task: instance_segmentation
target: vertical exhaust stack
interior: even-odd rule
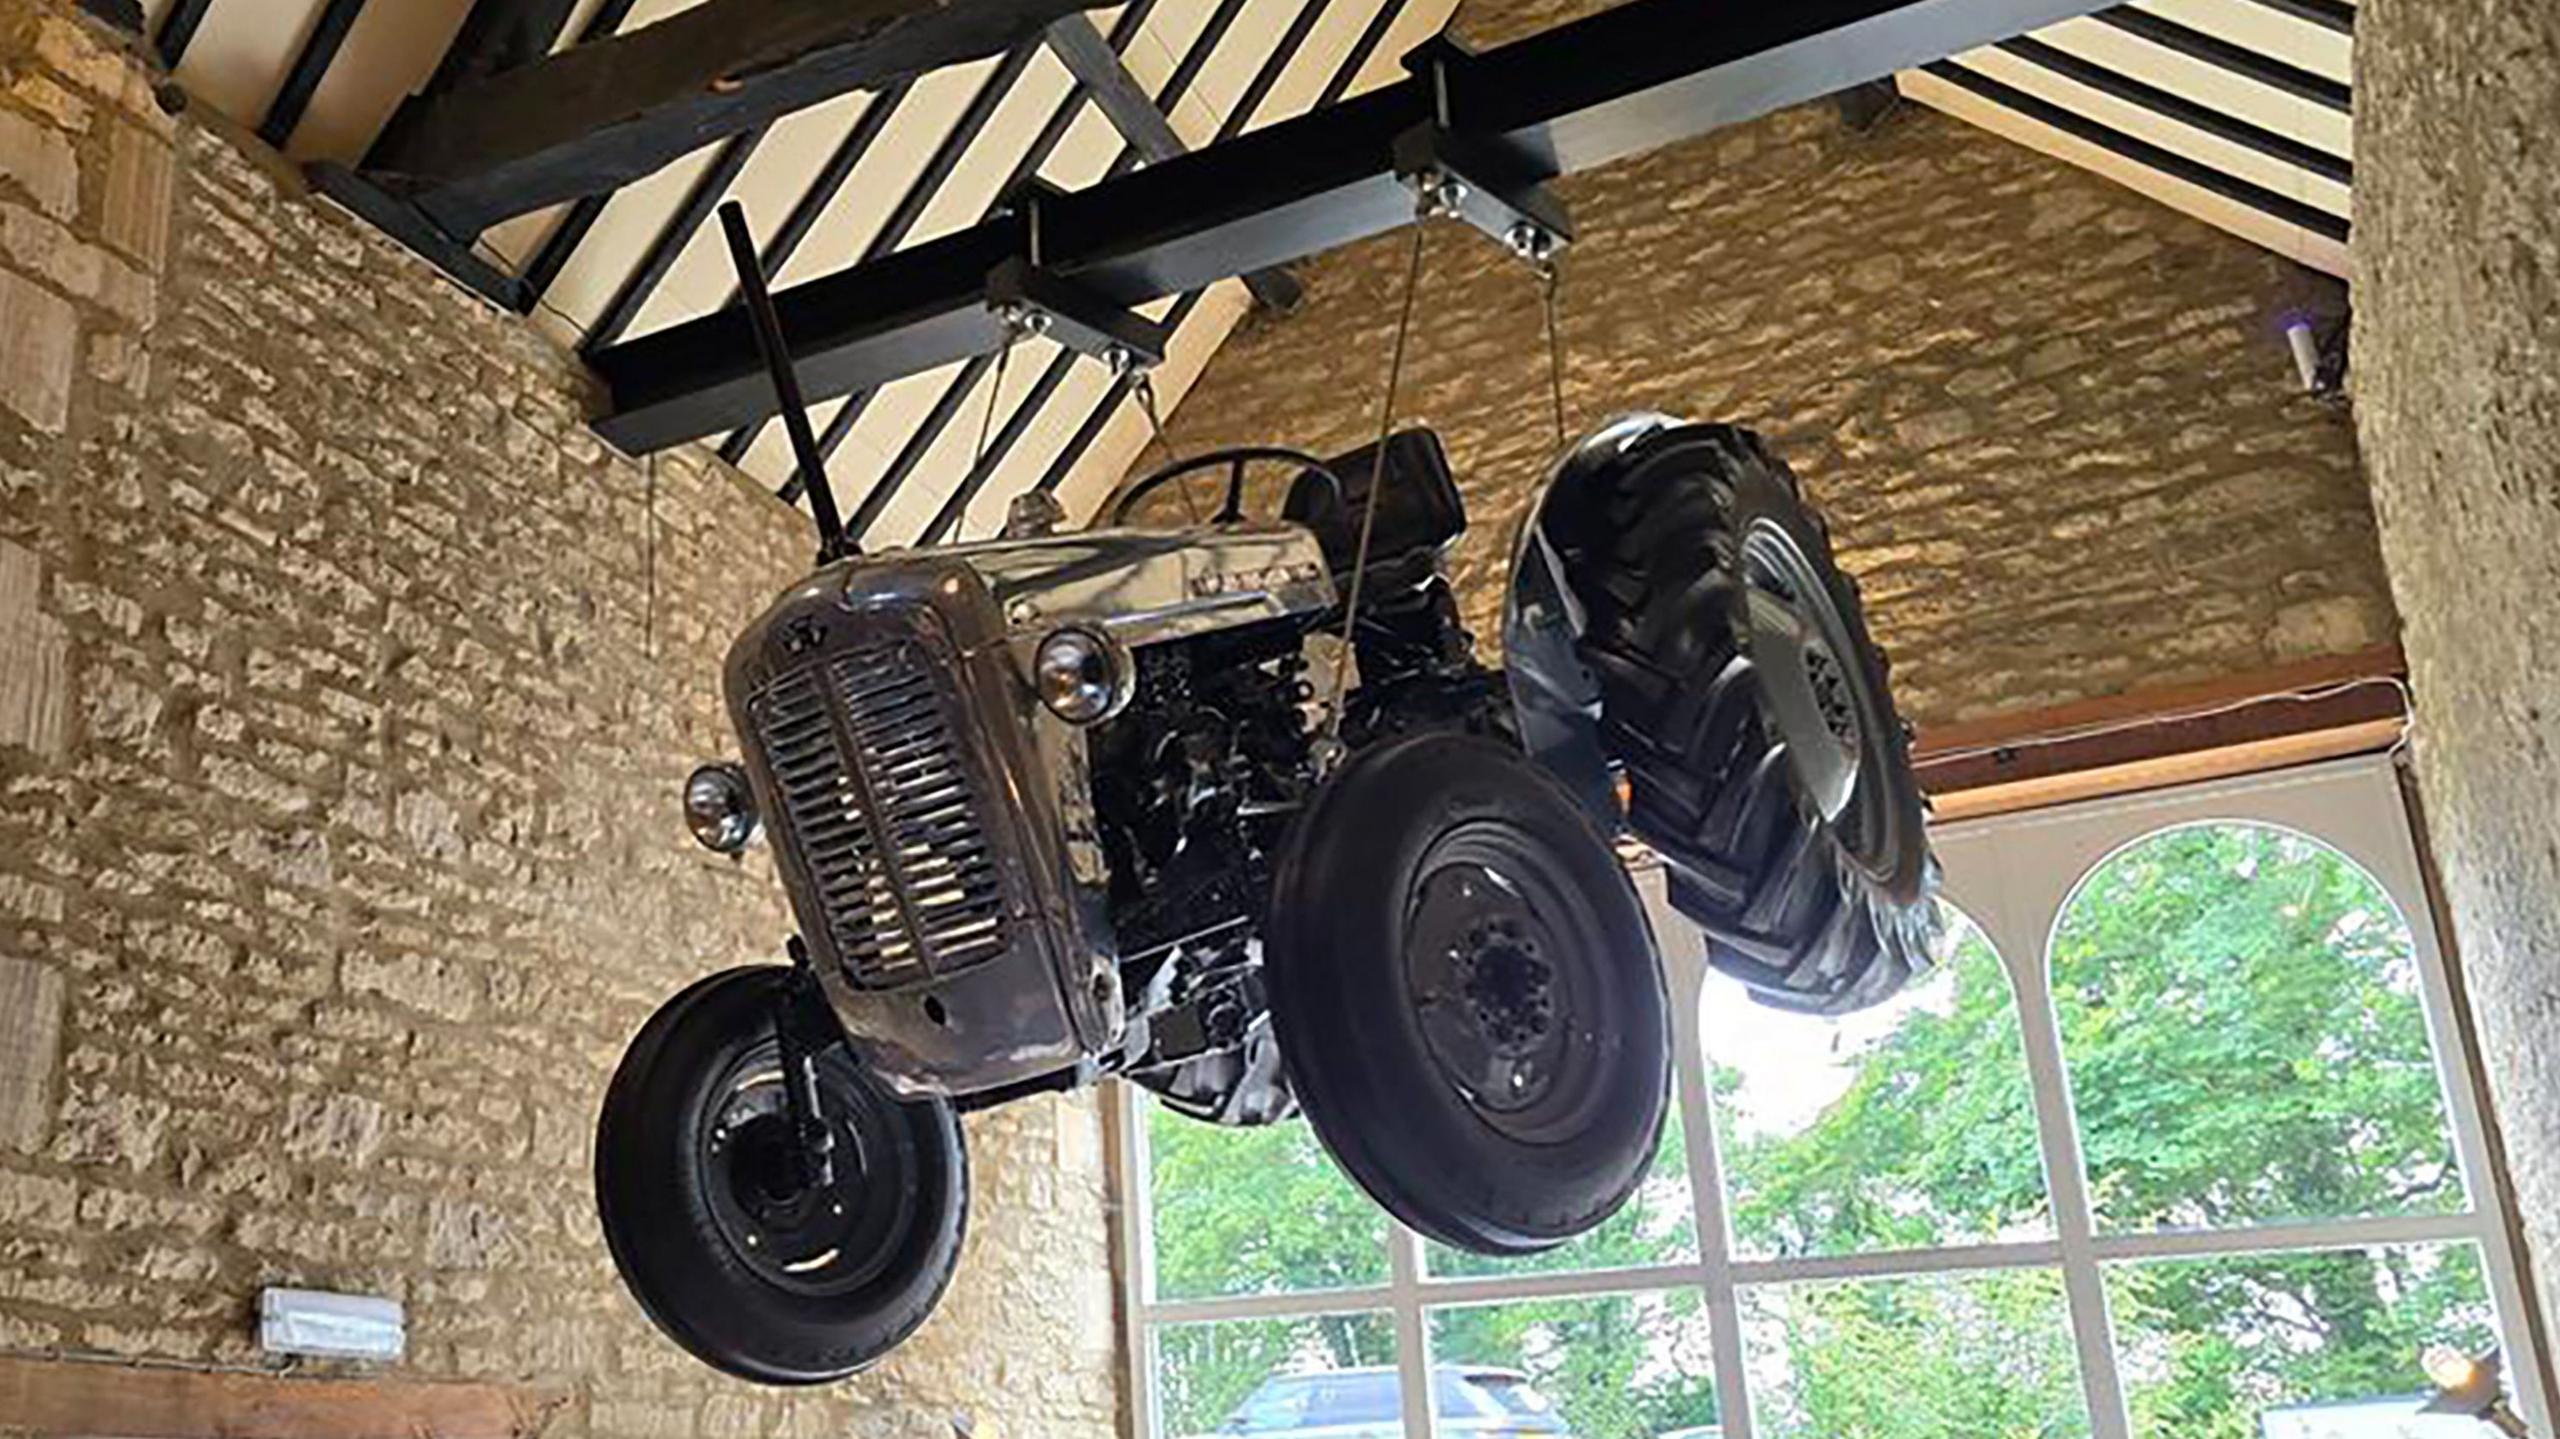
[[[807,414],[793,366],[742,205],[733,199],[722,204],[718,213],[762,360],[768,371],[795,457],[799,481],[807,496],[819,537],[820,564],[860,552],[858,546],[846,533]]]

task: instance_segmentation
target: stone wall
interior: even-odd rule
[[[2417,697],[2414,758],[2549,1323],[2560,1329],[2560,819],[2560,385],[2560,22],[2560,7],[2475,0],[2372,0],[2358,18],[2355,255],[2360,277],[2354,350],[2359,424]]]
[[[0,0],[0,1348],[248,1363],[254,1293],[268,1283],[389,1293],[409,1305],[412,1374],[534,1381],[570,1394],[559,1435],[946,1435],[961,1410],[988,1436],[1112,1434],[1118,1407],[1100,1120],[1090,1101],[1032,1101],[972,1122],[977,1208],[961,1277],[938,1318],[890,1363],[846,1386],[788,1397],[716,1380],[657,1336],[621,1292],[599,1240],[586,1179],[591,1118],[622,1043],[655,1004],[695,975],[772,957],[786,918],[766,862],[729,863],[691,847],[673,804],[694,759],[731,748],[716,702],[717,664],[732,631],[805,561],[810,541],[791,513],[721,470],[682,454],[648,467],[609,454],[585,432],[582,372],[515,318],[488,313],[369,230],[305,197],[254,143],[160,114],[137,70],[50,0]]]
[[[2391,642],[2394,624],[2348,418],[2300,391],[2280,330],[2287,310],[2337,308],[2334,283],[2080,171],[1935,113],[1904,106],[1872,133],[1851,132],[1828,105],[1813,105],[1569,179],[1558,187],[1580,229],[1560,287],[1566,407],[1577,432],[1620,410],[1650,408],[1747,424],[1770,434],[1829,514],[1843,563],[1860,577],[1908,714],[1923,724],[2232,674]],[[1471,230],[1432,227],[1398,418],[1436,426],[1447,442],[1474,521],[1455,563],[1472,627],[1491,637],[1511,525],[1556,450],[1539,290],[1530,275]],[[1397,233],[1306,265],[1307,307],[1287,317],[1258,316],[1222,350],[1170,422],[1178,449],[1259,440],[1336,453],[1373,439],[1409,244]],[[1506,39],[1587,6],[1509,5],[1466,12],[1479,39]]]

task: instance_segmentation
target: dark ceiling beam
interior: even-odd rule
[[[2024,36],[2001,42],[1999,48],[2020,59],[2112,97],[2344,185],[2352,184],[2353,162],[2318,147],[2256,126],[2218,109],[2127,76],[2031,37]]]
[[[1084,14],[1064,17],[1047,28],[1046,43],[1086,91],[1130,148],[1147,163],[1159,162],[1185,154],[1189,149],[1176,132],[1166,112],[1127,69],[1118,52]],[[1258,302],[1278,311],[1292,310],[1303,298],[1303,291],[1285,271],[1269,270],[1246,275],[1245,283]],[[1214,49],[1214,42],[1193,48],[1194,55]],[[1285,45],[1273,53],[1284,56],[1291,52]]]
[[[2120,131],[1952,61],[1938,61],[1923,67],[1926,72],[1987,100],[2157,172],[2258,211],[2280,221],[2343,244],[2349,240],[2350,221],[2314,205],[2258,185],[2177,152]]]
[[[689,189],[675,211],[666,220],[640,263],[626,276],[579,343],[582,351],[613,344],[627,329],[716,208],[768,132],[761,128],[729,137]]]
[[[440,93],[538,60],[550,53],[575,7],[576,0],[475,0],[425,89],[427,93]]]
[[[714,140],[751,130],[828,99],[995,53],[1036,38],[1049,22],[1083,8],[1088,0],[861,0],[823,5],[806,0],[708,0],[652,24],[404,104],[365,159],[366,178],[404,194],[428,219],[455,236],[472,235],[504,219],[633,181]]]
[[[983,81],[966,107],[865,246],[860,260],[868,261],[890,253],[904,242],[1013,88],[1035,54],[1037,45],[1026,44],[1015,47]],[[854,395],[818,442],[821,458],[832,457],[867,396]],[[762,424],[741,427],[725,439],[719,451],[733,463],[751,448]],[[862,522],[858,514],[848,525],[848,533],[859,539]],[[792,497],[798,493],[797,475],[785,491]]]
[[[2193,59],[2343,114],[2351,111],[2351,87],[2257,51],[2160,16],[2128,6],[2119,6],[2095,14],[2092,18]]]
[[[540,302],[603,213],[614,192],[606,191],[582,196],[571,202],[522,271],[524,307],[528,311]],[[615,35],[637,0],[605,0],[581,29],[576,43],[586,44]]]
[[[153,44],[164,67],[173,71],[180,65],[213,0],[175,0],[164,15],[153,38]]]
[[[1044,125],[995,196],[995,205],[1001,203],[1041,168],[1063,139],[1086,99],[1081,87],[1075,87],[1054,106]],[[821,457],[833,455],[860,415],[867,396],[858,394],[839,407],[819,441]],[[1151,12],[1156,0],[1134,0],[1122,10],[1109,39],[1116,48],[1133,40]],[[717,453],[732,465],[741,462],[763,431],[763,422],[733,430],[724,440]],[[834,188],[813,187],[803,198],[800,208],[809,210],[811,222],[833,202],[834,190],[843,183],[840,175]],[[777,493],[786,501],[796,500],[802,488],[797,473]],[[767,274],[777,273],[785,256],[768,260]]]
[[[962,538],[968,509],[1030,428],[1072,370],[1076,355],[1062,350],[1015,409],[984,454],[979,455],[950,500],[919,537],[918,543],[937,543],[947,538]],[[1228,140],[1252,127],[1263,105],[1317,25],[1339,0],[1313,0],[1302,7],[1221,126],[1216,141]],[[1132,377],[1117,377],[1034,487],[1053,492],[1093,443],[1133,387]],[[1367,64],[1405,0],[1383,0],[1378,10],[1340,62],[1315,104],[1321,106],[1339,98]],[[1188,292],[1167,310],[1164,322],[1169,344],[1202,299],[1201,291]]]
[[[984,353],[965,363],[902,445],[889,467],[871,487],[847,529],[859,542],[901,490],[959,412],[967,395],[984,379],[995,357]],[[1168,94],[1176,94],[1176,85],[1187,85],[1223,38],[1243,0],[1222,0],[1221,8],[1188,45],[1168,83]],[[831,455],[878,391],[868,389],[852,395],[830,422],[821,454]],[[1051,26],[1052,38],[1060,25],[1081,24],[1109,54],[1111,68],[1127,76],[1117,54],[1121,44],[1134,37],[1136,26],[1126,26],[1106,41],[1080,15]],[[1047,158],[1046,152],[1037,147],[1023,158],[999,195],[999,203],[1030,177]],[[1099,99],[1073,63],[1059,56],[1077,81],[1076,102]],[[1115,162],[1129,158],[1135,146],[1125,138]],[[1296,283],[1281,276],[1294,305]],[[1175,139],[1173,153],[1182,153],[1180,142]]]
[[[1119,57],[1119,46],[1109,45],[1082,15],[1071,15],[1050,27],[1050,49],[1080,83],[1090,71],[1107,84],[1115,84],[1099,64],[1093,64],[1092,46],[1083,45],[1083,38],[1070,38],[1069,45],[1083,52],[1083,67],[1057,49],[1057,32],[1080,25],[1108,58],[1108,72],[1116,72],[1134,97],[1161,126],[1166,148],[1148,155],[1146,145],[1114,121],[1114,131],[1121,133],[1121,146],[1106,174],[1120,174],[1141,159],[1174,159],[1189,150],[1165,120],[1165,110],[1175,103],[1198,77],[1244,9],[1244,0],[1219,0],[1219,5],[1189,43],[1165,80],[1165,101],[1162,106],[1133,79]],[[916,472],[963,407],[963,403],[996,362],[996,356],[974,356],[942,389],[942,395],[917,423],[885,471],[863,498],[863,505],[849,524],[853,539],[862,539]],[[1276,310],[1288,310],[1298,304],[1298,283],[1282,271],[1264,271],[1280,293]],[[1286,51],[1274,51],[1261,63],[1266,72],[1289,63]],[[1108,119],[1111,109],[1099,91],[1085,83],[1085,93]],[[1243,123],[1232,116],[1219,130],[1222,137]],[[847,402],[847,410],[866,401],[862,393]],[[1042,392],[1042,400],[1058,388],[1053,384]],[[968,493],[968,478],[959,487]]]
[[[364,0],[327,0],[256,129],[260,139],[280,150],[289,139],[364,7]]]
[[[1414,210],[1397,151],[1445,115],[1450,146],[1500,159],[1504,182],[1523,186],[1596,166],[2090,11],[2090,0],[1818,0],[1720,9],[1717,24],[1700,24],[1698,0],[1635,0],[1475,56],[1445,54],[1444,68],[1041,204],[1042,268],[1102,300],[1129,307],[1341,246],[1410,224]],[[1027,223],[1016,213],[790,288],[775,297],[808,395],[844,395],[997,349],[1006,335],[984,296],[987,275],[1027,252]],[[724,312],[594,352],[590,361],[612,397],[597,432],[625,450],[650,451],[770,415],[774,404],[743,316]]]

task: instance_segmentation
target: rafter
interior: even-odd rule
[[[1084,8],[1085,0],[874,0],[818,5],[805,0],[708,0],[655,23],[405,103],[364,162],[369,179],[402,191],[428,219],[455,236],[474,235],[494,222],[635,180],[711,140],[753,129],[830,98],[1002,51],[1033,38],[1053,19]]]
[[[1097,297],[1128,307],[1360,240],[1410,222],[1414,206],[1405,173],[1417,165],[1409,141],[1484,161],[1460,198],[1479,211],[1564,173],[1586,169],[2089,11],[2089,0],[1804,0],[1789,6],[1736,7],[1701,25],[1695,0],[1636,0],[1476,56],[1442,51],[1431,72],[1042,204],[1040,264]],[[845,394],[994,350],[1006,335],[984,298],[987,274],[1028,251],[1029,228],[1017,214],[791,288],[776,297],[811,395]],[[597,431],[628,450],[652,450],[773,413],[740,319],[723,313],[595,352],[591,361],[613,396]]]

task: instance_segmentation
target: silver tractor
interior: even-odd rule
[[[1663,975],[1619,842],[1659,856],[1672,905],[1703,928],[1711,961],[1772,1006],[1834,1014],[1880,1001],[1928,961],[1935,871],[1884,664],[1797,480],[1749,431],[1643,415],[1612,423],[1563,455],[1516,538],[1500,671],[1478,658],[1441,563],[1467,522],[1438,439],[1419,429],[1331,461],[1275,448],[1205,454],[1127,486],[1095,530],[1059,534],[1055,505],[1035,496],[995,541],[828,559],[738,637],[724,676],[741,759],[696,771],[684,794],[694,835],[716,851],[769,841],[798,925],[785,963],[713,974],[667,1002],[634,1039],[605,1096],[595,1159],[602,1223],[627,1286],[668,1335],[710,1365],[768,1384],[829,1382],[879,1359],[926,1320],[956,1267],[969,1203],[963,1114],[1116,1076],[1202,1123],[1258,1126],[1303,1115],[1340,1166],[1388,1211],[1423,1235],[1489,1255],[1545,1250],[1607,1219],[1642,1181],[1665,1119],[1671,1051]],[[1184,499],[1207,513],[1154,523]]]

